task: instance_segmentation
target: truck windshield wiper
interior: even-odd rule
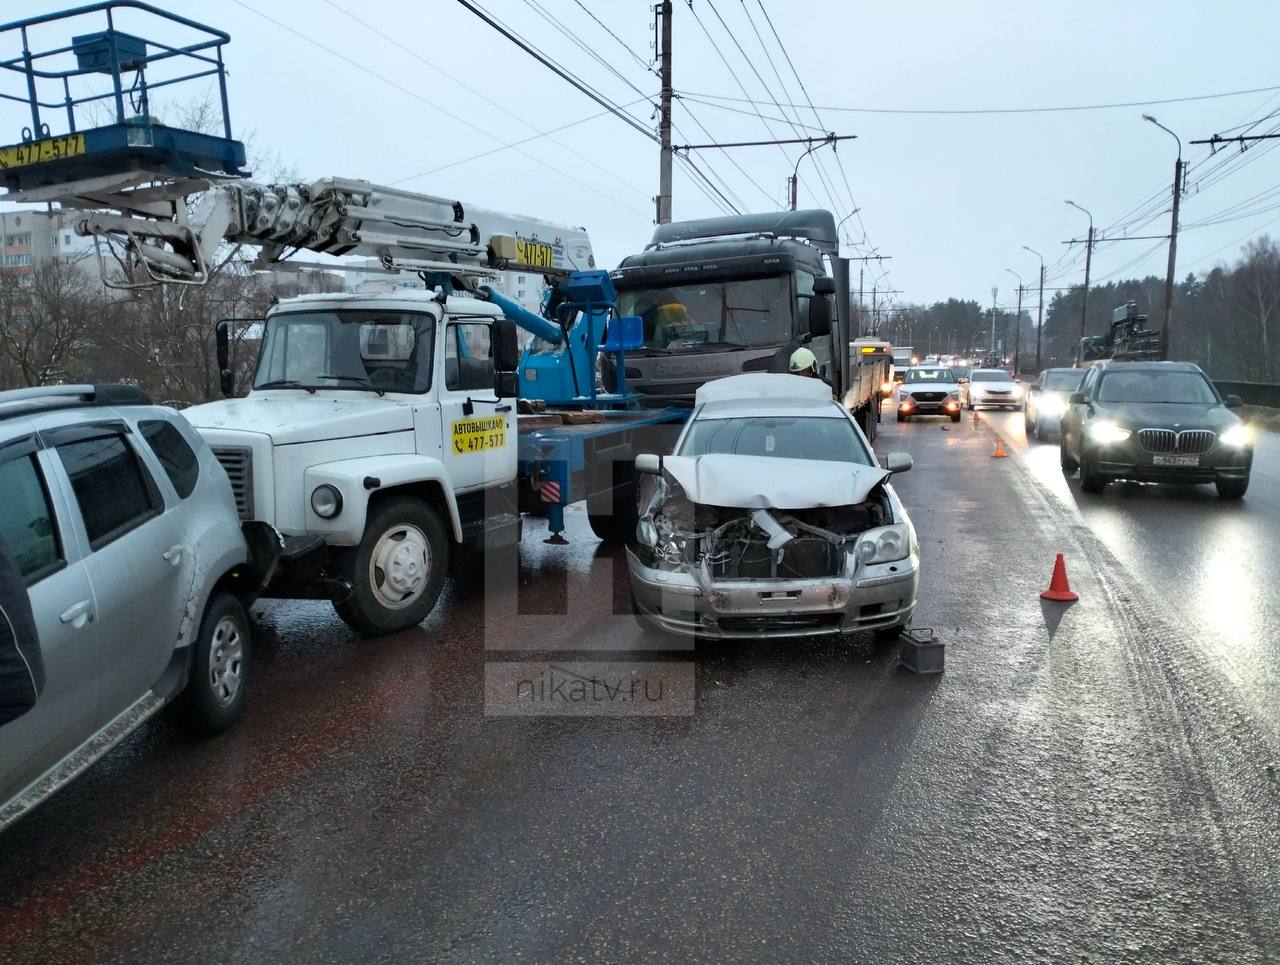
[[[304,385],[295,380],[276,380],[254,386],[257,389],[284,388],[301,388],[314,395],[317,389],[313,386]]]
[[[373,386],[371,382],[365,377],[339,374],[329,374],[327,373],[317,376],[318,378],[352,382],[377,393],[380,397],[386,394],[385,389]]]

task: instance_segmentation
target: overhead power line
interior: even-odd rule
[[[1061,105],[1029,107],[937,108],[892,108],[828,105],[818,108],[825,111],[859,113],[913,115],[950,115],[1047,113],[1100,110],[1181,103],[1239,96],[1280,90],[1280,85],[1269,86],[1200,95],[1120,102],[1077,105]],[[743,98],[698,92],[680,91],[683,96],[694,96],[706,99],[733,102],[742,102]],[[795,108],[795,104],[771,103],[780,109],[784,106]]]
[[[519,37],[470,0],[456,0],[465,8],[579,91],[598,103],[647,138],[655,142],[659,140],[658,136],[629,114],[623,111],[616,105],[565,70],[536,48]]]
[[[504,114],[518,121],[532,130],[537,130],[536,126],[514,111],[441,68],[421,54],[345,8],[334,0],[323,0],[326,4],[364,28]],[[618,183],[647,198],[647,193],[631,184],[573,147],[556,139],[551,135],[570,126],[603,116],[596,114],[569,125],[565,125],[548,132],[541,132],[533,138],[526,138],[466,159],[470,161],[543,137]],[[458,161],[425,173],[429,174],[466,162]],[[640,90],[641,100],[631,103],[648,102],[652,98]],[[396,184],[415,179],[416,175],[391,183]]]
[[[395,89],[456,122],[495,141],[501,142],[501,138],[471,121],[448,110],[435,101],[347,56],[335,49],[314,39],[291,26],[251,6],[243,0],[233,0],[237,5],[341,61]],[[576,178],[563,170],[528,152],[514,147],[521,155],[566,179],[636,214],[644,214],[610,194]]]

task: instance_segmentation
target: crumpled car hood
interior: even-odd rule
[[[853,463],[723,454],[710,454],[696,457],[668,456],[662,460],[663,470],[682,488],[688,500],[701,505],[752,509],[761,508],[798,509],[855,505],[866,501],[871,491],[891,475],[887,470]]]

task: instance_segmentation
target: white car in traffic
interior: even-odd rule
[[[640,455],[635,464],[642,475],[637,543],[627,551],[635,608],[644,624],[669,632],[720,638],[803,636],[870,630],[891,637],[908,625],[916,604],[919,576],[919,551],[915,532],[888,479],[912,467],[909,454],[890,453],[883,469],[858,426],[821,381],[786,375],[746,374],[709,382],[697,391],[694,412],[670,456]]]
[[[1001,407],[1009,409],[1020,409],[1023,401],[1023,390],[1020,382],[1007,371],[999,369],[973,369],[969,375],[968,381],[962,384],[961,390],[963,403],[968,410],[973,410],[979,407]]]

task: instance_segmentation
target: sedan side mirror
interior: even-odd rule
[[[661,459],[657,454],[649,453],[639,454],[635,457],[635,467],[637,472],[651,474],[658,474],[661,470]]]
[[[1225,397],[1225,404],[1227,408],[1239,408],[1243,406],[1243,401],[1241,397],[1234,394],[1230,394]]]
[[[1084,394],[1080,392],[1073,392],[1068,399],[1068,403],[1072,405],[1080,405],[1085,404],[1086,400]]]
[[[909,471],[913,466],[913,458],[909,453],[903,452],[892,452],[887,454],[885,467],[890,473],[897,474],[903,473]]]

